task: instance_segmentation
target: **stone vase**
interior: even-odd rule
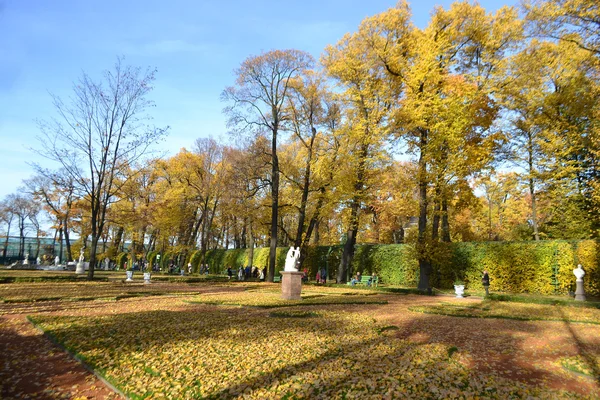
[[[463,298],[464,292],[464,285],[454,285],[456,297],[459,298]]]
[[[149,272],[145,272],[143,275],[145,285],[146,284],[150,284],[151,282],[151,273]]]
[[[126,273],[126,281],[129,282],[133,281],[133,271],[127,270]]]

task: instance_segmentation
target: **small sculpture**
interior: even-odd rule
[[[24,265],[28,265],[29,263],[28,258],[29,260],[29,253],[26,253],[24,257],[23,264]]]
[[[582,267],[581,264],[578,264],[577,268],[573,270],[574,275],[576,276],[576,281],[583,281],[583,277],[585,274],[585,272]]]
[[[107,256],[104,260],[104,268],[105,270],[109,270],[110,262],[110,260]]]
[[[576,269],[573,270],[573,272],[576,277],[576,283],[575,300],[578,301],[585,301],[586,299],[584,287],[583,277],[585,273],[581,265],[582,264],[579,264]]]
[[[298,259],[299,261],[300,253],[300,247],[296,248],[292,246],[288,251],[286,258],[285,264],[284,271],[298,271],[297,264]]]
[[[60,262],[59,256],[56,256],[54,262],[55,262],[55,266],[57,266],[61,263]]]
[[[81,247],[79,259],[76,265],[76,273],[79,274],[83,274],[85,273],[84,254],[84,249],[82,248]]]
[[[41,260],[39,256],[36,258],[36,265],[41,265]]]

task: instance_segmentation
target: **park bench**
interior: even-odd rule
[[[371,276],[361,276],[361,278],[360,282],[358,282],[355,284],[368,285],[368,283],[371,278]],[[371,286],[376,287],[377,287],[379,281],[379,277],[375,277],[373,281],[371,282]],[[348,285],[352,285],[352,283],[351,281],[346,284]]]
[[[273,282],[276,283],[277,283],[281,282],[281,275],[277,275],[273,278]]]

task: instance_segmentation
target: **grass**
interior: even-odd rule
[[[592,308],[600,309],[600,301],[576,301],[572,298],[568,298],[552,296],[526,295],[500,294],[491,294],[486,298],[493,301],[525,303],[528,304],[541,304],[563,306],[573,307]]]
[[[528,302],[530,303],[506,302],[487,299],[479,303],[445,302],[435,305],[417,306],[409,307],[409,311],[431,314],[468,318],[486,318],[507,319],[527,321],[566,321],[575,323],[600,324],[600,310],[594,307],[590,307],[576,308],[569,305],[543,304]]]

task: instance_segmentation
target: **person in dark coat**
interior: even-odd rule
[[[487,270],[484,270],[483,272],[482,279],[482,283],[484,287],[486,294],[484,295],[489,296],[489,290],[490,280],[489,275]]]

